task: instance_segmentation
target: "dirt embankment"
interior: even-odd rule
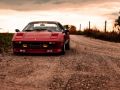
[[[3,57],[4,56],[0,56],[0,90],[120,90],[120,44],[118,43],[113,43],[99,40],[91,39],[86,37],[80,36],[71,36],[71,50],[66,52],[66,55],[62,56],[18,56],[12,55],[12,53],[11,52]]]

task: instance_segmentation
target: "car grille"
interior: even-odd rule
[[[33,43],[29,44],[28,44],[30,48],[36,49],[37,48],[42,48],[43,46],[44,45],[40,43],[36,44]]]
[[[30,44],[30,46],[29,44],[30,48],[41,48],[43,46],[40,44],[36,45],[38,44]]]
[[[13,48],[24,48],[37,49],[44,49],[48,48],[46,49],[50,48],[48,49],[55,48],[56,48],[60,46],[60,44],[58,43],[53,44],[49,44],[49,42],[16,42],[18,43],[14,42],[13,43]],[[27,46],[28,47],[23,47],[23,44],[26,44]],[[43,45],[47,45],[47,47],[43,47]]]

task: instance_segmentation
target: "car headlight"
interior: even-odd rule
[[[16,41],[12,43],[18,44],[21,44],[21,41]]]
[[[46,48],[49,46],[47,44],[43,44],[43,47]]]
[[[55,42],[49,42],[49,44],[55,44]]]
[[[27,44],[23,44],[24,49],[25,48],[28,47]]]

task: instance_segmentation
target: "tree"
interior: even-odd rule
[[[114,25],[114,29],[118,31],[120,34],[120,14],[117,19],[115,21]],[[119,11],[119,13],[120,13],[120,12]]]
[[[75,26],[73,25],[64,25],[64,27],[68,29],[70,33],[71,34],[75,34],[76,32],[77,31]]]
[[[70,34],[75,34],[76,32],[76,27],[73,25],[71,25],[69,30],[70,32]]]
[[[69,30],[69,25],[64,25],[64,28],[67,30]]]

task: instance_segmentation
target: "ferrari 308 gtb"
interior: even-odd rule
[[[48,53],[54,53],[65,54],[65,51],[70,49],[70,43],[69,30],[66,30],[59,22],[51,21],[33,21],[35,22],[31,22],[21,31],[20,32],[17,28],[15,33],[12,39],[13,51],[14,54],[25,53],[36,53],[40,54],[45,53],[43,54]]]

